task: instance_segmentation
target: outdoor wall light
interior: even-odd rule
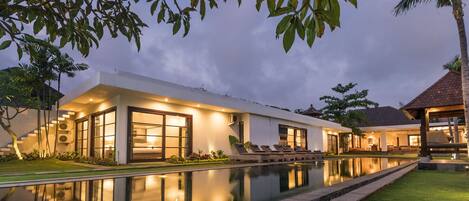
[[[170,100],[167,98],[165,98],[164,101],[167,102]]]
[[[94,100],[91,98],[89,98],[89,101],[92,102]]]

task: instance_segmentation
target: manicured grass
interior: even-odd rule
[[[465,201],[469,200],[469,175],[463,172],[454,172],[432,171],[416,170],[406,175],[394,183],[375,193],[365,200],[370,201],[406,201],[411,200],[434,201],[459,201],[457,200]]]
[[[8,183],[13,182],[26,181],[44,179],[67,178],[89,176],[111,176],[119,174],[135,174],[139,173],[146,174],[155,174],[162,173],[170,171],[189,171],[195,168],[205,168],[222,167],[224,166],[229,167],[229,165],[224,162],[215,162],[211,163],[191,163],[181,164],[170,166],[153,167],[143,168],[136,167],[127,169],[123,166],[117,166],[110,170],[89,171],[73,172],[46,174],[25,174],[27,175],[0,176],[0,184]]]
[[[78,170],[89,169],[89,167],[82,166],[75,163],[71,162],[62,161],[54,159],[48,159],[46,160],[24,161],[18,160],[0,163],[0,175],[15,173],[27,173],[36,172],[57,171]]]

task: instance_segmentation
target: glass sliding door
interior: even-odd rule
[[[130,137],[129,157],[130,161],[152,161],[169,159],[171,156],[184,157],[190,154],[191,145],[190,136],[191,138],[190,131],[191,117],[187,115],[170,113],[145,109],[129,107],[129,115]]]
[[[306,149],[307,149],[307,140],[306,129],[301,128],[297,128],[284,125],[279,125],[279,133],[280,139],[279,144],[282,145],[287,145],[291,147],[292,148],[300,147]]]
[[[77,153],[79,153],[80,156],[88,156],[88,119],[81,119],[83,120],[78,120],[76,123],[76,132],[75,149]]]
[[[93,144],[92,149],[93,149],[91,153],[93,157],[98,158],[104,158],[114,160],[115,141],[116,127],[115,121],[116,119],[116,113],[114,109],[92,115],[93,121],[93,136],[92,140]]]
[[[160,159],[163,159],[163,120],[164,116],[157,114],[151,114],[140,112],[132,112],[131,116],[132,120],[131,126],[132,134],[132,160]]]
[[[328,133],[327,137],[328,143],[328,147],[327,151],[330,153],[337,154],[338,152],[338,137],[335,135],[329,135]]]

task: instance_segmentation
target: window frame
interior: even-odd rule
[[[105,136],[106,138],[105,129],[106,123],[105,119],[105,115],[108,113],[115,112],[114,123],[114,132],[115,130],[114,137],[114,141],[113,150],[114,152],[112,160],[116,162],[116,147],[117,127],[117,107],[114,106],[105,110],[90,114],[91,120],[91,132],[92,134],[90,147],[91,147],[89,155],[91,156],[89,157],[95,157],[95,143],[96,139],[95,138],[96,132],[95,117],[102,115],[103,115],[103,122],[102,127],[103,125],[102,141],[102,145],[101,149],[102,149],[101,153],[102,157],[99,157],[104,159],[105,145]]]
[[[81,142],[81,153],[80,151],[81,156],[83,156],[88,157],[90,153],[90,147],[91,137],[90,126],[91,128],[89,116],[86,116],[75,120],[75,151],[79,152],[78,151],[78,137],[79,131],[78,124],[82,122],[82,126],[81,131],[83,131],[83,124],[84,122],[88,122],[88,125],[86,129],[87,131],[87,153],[83,154],[83,133],[81,133],[82,137]]]
[[[304,133],[305,139],[304,137],[305,142],[305,146],[304,148],[308,150],[308,133],[306,128],[303,128],[291,126],[283,124],[279,124],[278,126],[279,144],[282,144],[282,142],[286,142],[286,145],[288,145],[288,129],[292,129],[294,130],[293,139],[294,147],[291,148],[295,149],[298,145],[299,147],[297,140],[298,135],[299,135],[302,133],[297,131],[304,131]],[[286,129],[286,133],[284,133],[286,138],[284,139],[282,139],[283,134],[279,131],[283,128],[284,129]],[[300,145],[301,147],[301,144]]]
[[[185,128],[189,131],[189,135],[185,137],[187,144],[188,142],[188,147],[184,147],[188,152],[185,157],[186,157],[193,152],[193,124],[194,124],[192,115],[180,113],[164,111],[138,107],[132,106],[128,106],[127,111],[127,161],[131,163],[134,162],[146,162],[163,161],[167,160],[166,155],[166,127],[176,127],[173,125],[166,125],[166,116],[169,115],[176,116],[180,116],[186,118],[186,123],[188,124]],[[148,114],[161,115],[163,116],[162,147],[162,155],[161,159],[142,159],[138,160],[132,159],[133,151],[133,146],[132,125],[133,121],[132,114],[133,112],[146,113]],[[179,152],[182,153],[182,147],[179,147]],[[178,138],[181,142],[181,133]],[[182,126],[177,128],[183,128]]]

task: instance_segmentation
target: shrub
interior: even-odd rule
[[[29,153],[23,153],[23,159],[27,161],[38,160],[44,159],[47,157],[42,157],[39,151],[37,150],[33,150],[33,152]]]
[[[77,152],[62,152],[64,153],[59,153],[54,157],[59,160],[65,161],[78,160],[76,159],[80,158],[80,154]]]
[[[237,143],[239,143],[239,139],[235,136],[231,135],[228,136],[231,147],[232,146]]]
[[[227,155],[225,155],[223,150],[218,150],[217,153],[217,158],[221,159],[226,158],[227,158]]]
[[[7,162],[11,161],[16,160],[18,159],[16,155],[17,154],[7,154],[9,155],[0,156],[0,162]]]

